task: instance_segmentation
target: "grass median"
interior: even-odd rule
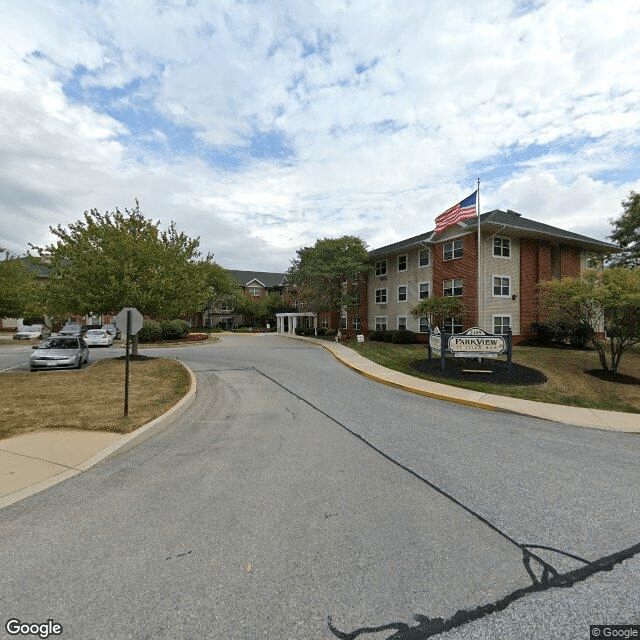
[[[130,361],[129,416],[124,418],[124,398],[125,366],[124,357],[96,361],[80,371],[56,371],[32,373],[22,372],[8,372],[0,375],[0,439],[27,432],[44,429],[81,429],[91,431],[105,431],[126,434],[160,416],[180,400],[190,390],[190,375],[183,365],[172,359],[144,357]]]
[[[468,380],[461,380],[439,375],[427,375],[415,369],[415,362],[426,358],[426,345],[405,345],[368,341],[360,347],[354,342],[346,343],[367,358],[386,367],[415,377],[487,393],[544,402],[617,411],[640,413],[640,347],[636,346],[625,353],[620,366],[621,379],[626,378],[625,383],[600,379],[588,371],[597,370],[600,365],[595,349],[550,348],[531,346],[515,346],[513,353],[513,362],[542,372],[548,380],[540,385],[495,384],[474,381],[471,373]]]

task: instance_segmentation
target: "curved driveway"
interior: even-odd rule
[[[218,344],[157,352],[178,357],[196,372],[199,387],[196,402],[176,423],[154,438],[63,483],[1,511],[0,558],[3,567],[2,612],[27,622],[53,619],[63,625],[65,638],[222,638],[227,639],[424,638],[444,632],[443,638],[589,638],[589,623],[636,622],[640,619],[640,509],[639,436],[593,430],[451,404],[381,386],[340,365],[329,353],[312,344],[273,335],[226,336]]]

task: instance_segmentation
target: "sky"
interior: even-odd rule
[[[145,217],[200,238],[200,248],[225,268],[285,272],[299,248],[313,245],[318,238],[357,235],[372,249],[433,229],[436,216],[480,187],[480,210],[511,209],[529,218],[603,240],[631,190],[640,191],[640,5],[636,0],[427,0],[28,0],[0,0],[0,246],[19,254],[55,239],[48,227],[71,224],[92,208],[101,212],[134,208],[136,198]]]

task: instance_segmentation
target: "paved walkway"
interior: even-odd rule
[[[126,436],[110,433],[68,430],[35,432],[20,435],[0,441],[0,508],[5,507],[87,469],[116,452],[133,446],[162,429],[186,410],[195,398],[196,388],[196,377],[191,371],[192,385],[190,392],[166,414]],[[294,336],[291,338],[312,342],[328,350],[345,365],[373,380],[418,394],[493,411],[505,411],[585,427],[624,432],[640,433],[640,415],[552,404],[499,396],[445,385],[416,378],[381,366],[361,356],[353,350],[339,343],[316,339]],[[247,334],[248,339],[257,334]]]

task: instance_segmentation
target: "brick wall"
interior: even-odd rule
[[[581,252],[578,248],[561,245],[560,250],[560,273],[561,277],[578,277],[580,274]]]
[[[462,258],[444,261],[443,256],[443,242],[435,244],[432,251],[433,261],[433,276],[432,295],[443,296],[443,284],[444,280],[463,278],[463,293],[462,300],[466,307],[467,314],[463,321],[465,329],[476,325],[478,316],[477,303],[477,237],[474,233],[463,236],[463,254]]]
[[[522,336],[532,335],[531,324],[539,319],[537,300],[537,284],[541,267],[540,248],[538,241],[522,238],[520,245],[520,332]],[[546,265],[542,265],[544,272],[550,273],[550,253],[547,246],[548,261]]]

